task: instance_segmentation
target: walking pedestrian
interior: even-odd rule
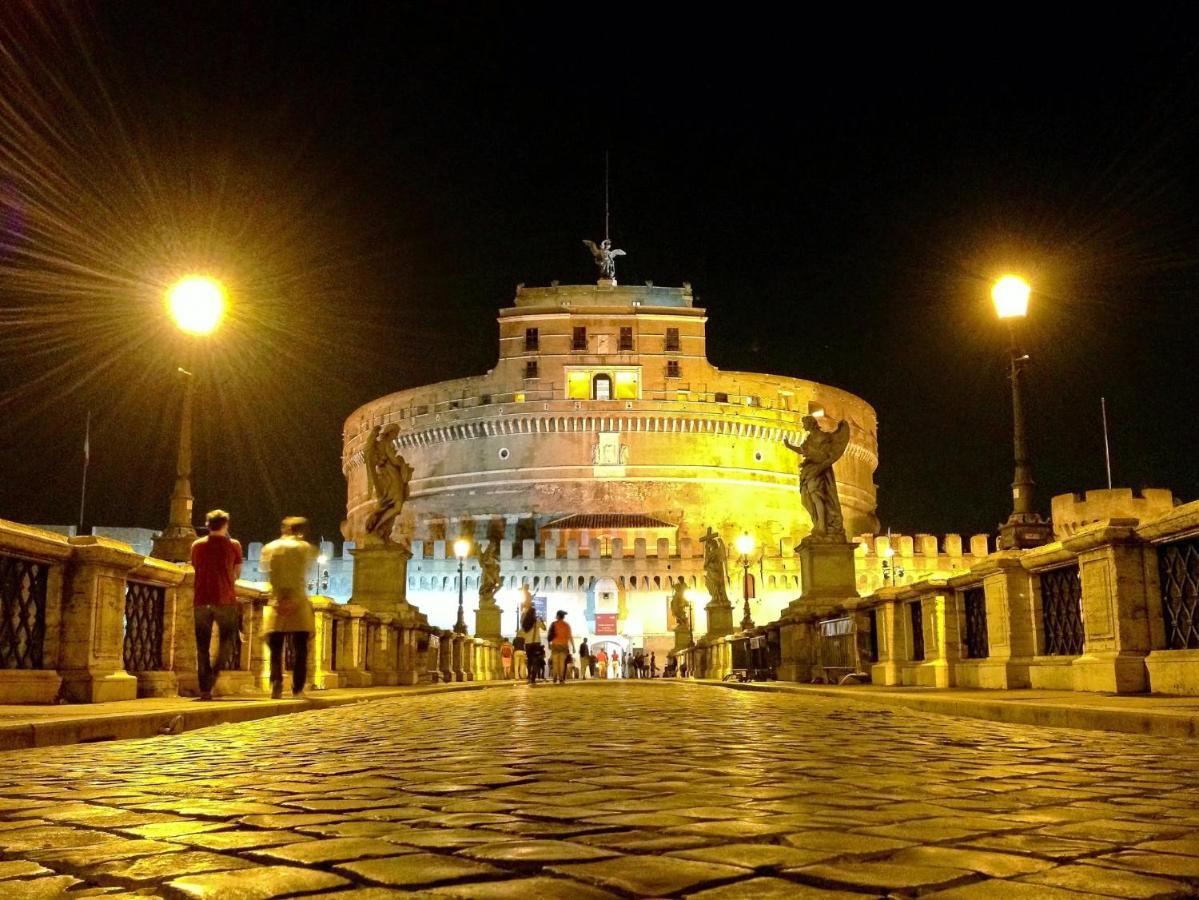
[[[656,661],[656,653],[651,650],[649,667],[650,671],[650,678],[658,678],[658,673]]]
[[[591,653],[587,639],[585,637],[580,644],[578,652],[579,660],[578,670],[580,679],[586,679],[591,674],[590,670],[591,662]]]
[[[575,647],[571,627],[566,621],[566,612],[560,609],[556,614],[555,620],[551,625],[548,633],[551,655],[552,671],[554,683],[561,684],[565,683],[567,672],[567,657],[569,652],[573,652]]]
[[[514,639],[512,644],[513,648],[513,676],[515,680],[523,680],[527,678],[527,656],[525,648],[525,639],[523,634],[518,634]]]
[[[200,700],[209,701],[222,668],[232,650],[240,622],[240,606],[236,598],[235,583],[241,572],[243,555],[240,543],[229,536],[229,513],[216,508],[205,515],[208,535],[193,542],[190,552],[190,561],[195,571],[194,584],[194,620]],[[211,655],[211,641],[214,624],[219,631],[219,644],[215,662]]]
[[[282,698],[284,643],[291,639],[294,652],[292,694],[295,699],[303,699],[307,673],[309,639],[314,629],[314,617],[312,605],[307,595],[307,575],[318,554],[317,548],[304,540],[308,520],[301,517],[288,517],[283,520],[281,537],[267,544],[262,551],[260,569],[269,574],[271,588],[269,601],[264,611],[263,628],[270,650],[270,679],[273,699]]]
[[[595,657],[597,664],[598,674],[598,678],[603,679],[608,679],[608,653],[602,646]]]
[[[521,626],[525,639],[525,648],[527,659],[528,681],[530,685],[534,685],[539,677],[544,680],[545,648],[543,643],[545,626],[543,622],[537,618],[532,596],[527,587],[522,586],[523,598],[521,605]]]
[[[511,642],[506,637],[501,644],[501,660],[503,672],[503,677],[506,681],[512,677],[513,656],[513,647]]]

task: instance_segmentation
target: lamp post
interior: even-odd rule
[[[174,562],[188,561],[191,543],[197,538],[192,519],[194,499],[191,484],[194,375],[180,366],[177,371],[185,377],[185,390],[180,424],[176,479],[170,502],[169,524],[154,541],[152,556]],[[189,276],[176,283],[167,293],[166,301],[169,312],[177,327],[186,334],[199,337],[211,334],[219,325],[224,315],[226,300],[225,288],[216,280],[202,276]]]
[[[894,548],[888,545],[884,552],[884,557],[882,564],[883,583],[886,585],[889,579],[892,586],[898,585],[898,579],[902,578],[904,574],[903,568],[896,563],[894,559],[896,554]]]
[[[463,537],[453,543],[453,552],[458,561],[458,598],[457,619],[453,629],[454,633],[466,635],[468,631],[465,619],[463,601],[464,573],[464,563],[471,550],[471,542]]]
[[[742,631],[747,631],[755,627],[751,615],[749,601],[754,592],[752,586],[748,570],[750,565],[750,558],[755,548],[756,543],[754,538],[747,533],[742,534],[735,539],[735,546],[740,556],[739,563],[743,570],[743,616],[740,626]]]
[[[1026,317],[1031,289],[1023,279],[1013,275],[1008,275],[999,279],[992,288],[992,296],[997,316],[1008,323],[1010,345],[1009,350],[1013,421],[1014,477],[1012,485],[1013,509],[1006,522],[999,527],[999,549],[1020,549],[1043,545],[1052,539],[1051,525],[1034,510],[1034,495],[1035,485],[1027,444],[1025,414],[1022,387],[1022,373],[1029,356],[1019,351],[1016,334],[1016,323]]]

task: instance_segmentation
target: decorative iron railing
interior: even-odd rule
[[[44,563],[19,557],[0,555],[0,669],[39,669],[43,667],[48,566]]]
[[[923,625],[922,602],[918,600],[909,604],[912,633],[912,661],[923,661],[925,657],[925,647]]]
[[[1160,590],[1167,649],[1199,649],[1199,537],[1188,540],[1158,545],[1158,554]]]
[[[124,665],[126,671],[130,673],[157,671],[163,669],[162,658],[164,623],[165,587],[132,581],[126,583],[125,606]]]
[[[989,657],[988,629],[985,590],[980,586],[965,590],[962,595],[965,624],[965,643],[968,658],[979,659]]]
[[[1040,576],[1040,587],[1045,655],[1080,655],[1084,648],[1084,631],[1081,612],[1081,584],[1077,564],[1044,572]]]

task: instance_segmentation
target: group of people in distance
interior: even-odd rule
[[[504,639],[501,646],[501,661],[505,679],[527,680],[530,685],[547,679],[546,649],[548,641],[549,657],[549,676],[555,684],[562,684],[571,679],[658,678],[657,653],[651,652],[647,657],[643,651],[632,653],[613,650],[611,654],[602,647],[593,654],[585,637],[576,650],[572,629],[566,619],[566,611],[559,610],[548,627],[537,616],[531,596],[527,592],[520,606],[520,627],[514,640]]]
[[[309,638],[314,630],[313,608],[307,592],[309,573],[318,556],[318,548],[304,539],[308,522],[300,516],[282,519],[282,536],[264,546],[259,565],[260,572],[269,576],[270,598],[264,610],[263,629],[269,647],[271,695],[274,700],[282,698],[285,645],[290,640],[294,651],[292,697],[302,699],[307,678]],[[217,508],[206,515],[207,535],[193,542],[189,559],[195,571],[194,592],[194,616],[200,701],[212,700],[216,681],[230,657],[242,622],[235,588],[244,560],[241,544],[229,535],[230,514]],[[214,626],[219,634],[218,652],[213,659],[210,648]]]

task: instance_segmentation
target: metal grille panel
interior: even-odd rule
[[[0,669],[39,669],[43,667],[43,660],[48,566],[44,563],[13,556],[0,555]]]
[[[917,601],[909,604],[912,630],[912,660],[922,662],[925,658],[925,647],[923,627],[922,602]]]
[[[165,601],[165,587],[130,581],[126,584],[125,607],[124,663],[126,672],[131,673],[162,670],[163,621]]]
[[[1080,655],[1084,648],[1084,632],[1081,613],[1081,585],[1077,564],[1043,573],[1040,578],[1045,655]]]
[[[965,641],[968,658],[979,659],[988,657],[989,651],[987,615],[985,593],[984,589],[980,586],[963,591],[963,603],[965,619]]]
[[[1160,586],[1163,618],[1166,632],[1166,645],[1168,649],[1199,649],[1199,538],[1160,545],[1158,551]]]

